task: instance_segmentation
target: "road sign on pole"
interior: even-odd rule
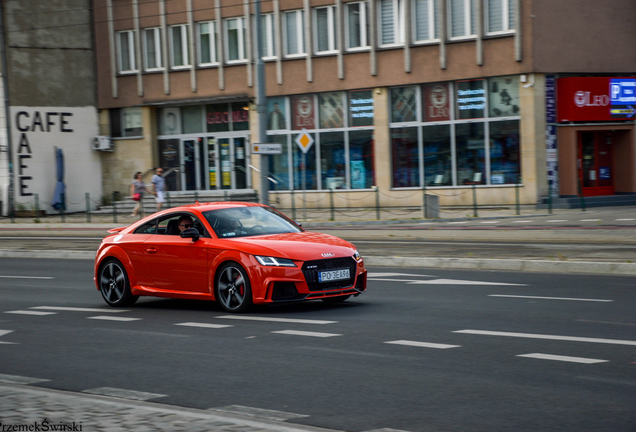
[[[306,154],[314,143],[313,137],[308,133],[306,129],[302,129],[300,133],[296,138],[295,141],[303,153]]]

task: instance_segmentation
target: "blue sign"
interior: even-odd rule
[[[552,75],[547,75],[545,79],[546,106],[546,123],[556,123],[556,107],[555,84],[555,77]]]
[[[636,79],[616,78],[618,79],[610,79],[610,104],[611,102],[610,112],[612,118],[622,119],[633,118],[636,114]]]
[[[599,167],[599,179],[603,180],[607,180],[610,179],[610,168],[608,167]]]

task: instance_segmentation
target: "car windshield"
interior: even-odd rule
[[[218,238],[229,238],[271,234],[290,233],[301,232],[302,230],[291,221],[275,211],[266,207],[237,207],[208,211],[203,213],[210,225],[214,230]]]

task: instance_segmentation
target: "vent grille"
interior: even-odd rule
[[[321,260],[308,261],[303,264],[302,271],[310,291],[319,291],[349,287],[353,285],[356,274],[356,261],[351,257],[345,257],[343,258],[337,258]],[[318,273],[322,271],[337,270],[340,269],[349,269],[350,273],[350,279],[342,280],[320,283],[318,280]]]

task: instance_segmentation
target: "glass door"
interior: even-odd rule
[[[219,164],[218,157],[219,152],[218,152],[216,139],[212,138],[207,138],[207,156],[208,178],[208,184],[210,190],[215,190],[219,188],[218,182],[218,178],[217,174],[218,170],[217,168]]]
[[[230,138],[221,138],[217,140],[219,147],[219,152],[220,170],[221,174],[220,179],[220,185],[221,189],[232,189],[232,163],[231,140]]]
[[[578,155],[579,180],[581,187],[581,193],[585,196],[614,195],[613,179],[612,132],[602,132],[590,131],[590,132],[579,132]]]
[[[217,181],[220,189],[244,189],[249,187],[249,177],[248,173],[249,165],[247,150],[248,141],[246,137],[230,137],[226,138],[220,138],[216,139],[218,156],[218,164],[217,165],[220,169],[220,177]]]
[[[235,168],[234,170],[235,178],[234,189],[243,189],[247,188],[247,172],[248,168],[246,152],[246,137],[237,137],[233,139],[233,147],[234,163]]]

